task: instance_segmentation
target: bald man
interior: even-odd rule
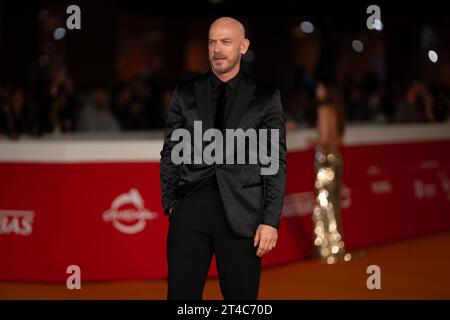
[[[178,84],[174,91],[165,128],[164,144],[161,153],[160,177],[163,209],[169,220],[169,229],[167,238],[168,284],[167,299],[202,299],[203,290],[212,258],[215,254],[221,292],[225,299],[258,299],[261,265],[261,258],[276,247],[285,186],[286,163],[285,120],[278,90],[258,85],[241,70],[241,58],[247,51],[250,45],[241,22],[229,17],[222,17],[213,22],[209,30],[209,57],[211,68],[207,74]],[[266,129],[271,132],[267,137],[270,149],[271,133],[274,128],[279,134],[276,148],[279,168],[277,172],[269,175],[261,175],[263,164],[247,162],[243,164],[225,160],[212,163],[189,161],[175,163],[172,156],[178,141],[171,136],[180,128],[194,137],[195,124],[201,122],[203,132],[209,129],[216,129],[223,133],[224,145],[229,146],[230,141],[225,140],[225,129],[257,130]],[[202,140],[203,149],[209,144]]]

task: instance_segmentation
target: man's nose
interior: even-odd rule
[[[218,44],[216,44],[213,49],[213,50],[215,54],[219,54],[220,52],[220,55],[223,51],[222,45]]]

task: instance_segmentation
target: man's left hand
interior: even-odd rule
[[[272,226],[263,224],[260,224],[257,230],[256,229],[256,234],[254,240],[254,246],[256,247],[259,242],[259,247],[257,251],[257,256],[261,257],[271,251],[276,245],[278,234],[278,230]]]

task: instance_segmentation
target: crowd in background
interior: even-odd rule
[[[61,70],[36,93],[32,94],[12,85],[0,84],[0,135],[15,139],[22,135],[40,136],[51,133],[58,133],[92,131],[119,131],[163,129],[174,85],[166,85],[151,76],[137,75],[127,82],[118,83],[111,88],[98,87],[88,91],[79,90],[65,70]],[[349,81],[344,84],[339,84],[344,104],[344,115],[346,123],[394,123],[439,122],[445,121],[449,118],[450,96],[449,89],[430,86],[415,79],[406,84],[384,83],[374,75],[370,75],[362,82]],[[315,126],[317,114],[317,103],[314,92],[315,82],[299,80],[291,93],[283,93],[283,104],[286,115],[288,129]]]
[[[166,90],[152,78],[137,75],[130,81],[116,84],[113,88],[97,87],[88,91],[78,90],[70,76],[62,69],[53,79],[46,84],[35,94],[29,94],[21,88],[8,85],[0,85],[0,134],[15,138],[23,134],[38,136],[51,133],[115,131],[160,129],[164,127],[165,114],[170,102],[171,90]]]
[[[370,74],[361,82],[350,80],[342,84],[338,83],[332,83],[338,90],[343,102],[344,119],[346,123],[373,123],[377,124],[443,122],[449,120],[450,100],[450,88],[431,86],[422,81],[414,79],[407,83],[384,83],[374,74]],[[291,128],[304,127],[315,127],[317,118],[317,99],[315,95],[316,82],[304,79],[299,80],[293,93],[287,97],[284,106]]]

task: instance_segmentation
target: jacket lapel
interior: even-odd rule
[[[196,82],[195,83],[195,96],[196,98],[199,117],[202,122],[202,129],[205,130],[212,128],[211,107],[211,95],[212,91],[210,81],[207,75],[203,77]]]
[[[248,108],[249,103],[252,97],[255,90],[256,85],[243,73],[238,89],[234,103],[232,108],[231,113],[227,122],[226,128],[237,129],[240,123],[240,121],[246,112]]]

